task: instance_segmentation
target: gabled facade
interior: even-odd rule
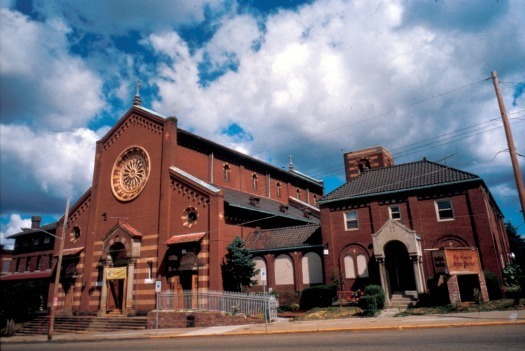
[[[292,169],[284,170],[233,150],[178,128],[176,118],[162,116],[141,106],[136,100],[134,105],[101,140],[97,142],[92,186],[71,207],[65,229],[64,262],[68,259],[67,271],[61,274],[58,299],[59,310],[69,313],[86,313],[130,315],[155,309],[155,281],[161,281],[162,290],[223,290],[221,269],[227,245],[237,236],[245,238],[258,228],[264,229],[319,224],[319,219],[310,215],[310,208],[316,209],[316,201],[323,196],[323,184]],[[57,256],[59,246],[56,241],[49,254]],[[62,229],[63,218],[53,225]],[[49,295],[48,304],[53,300]]]
[[[344,290],[356,290],[372,283],[382,285],[390,298],[395,291],[425,293],[427,280],[435,275],[431,252],[441,248],[475,248],[479,253],[482,269],[501,276],[502,269],[509,260],[509,246],[501,213],[482,179],[475,175],[426,160],[392,166],[393,161],[387,157],[388,164],[377,163],[374,167],[359,168],[354,165],[353,169],[358,171],[344,185],[323,197],[319,202],[321,217],[323,243],[329,247],[329,254],[323,258],[327,276],[339,273],[344,279]],[[366,159],[366,155],[356,151],[359,155],[355,162]],[[372,148],[368,150],[378,155],[378,148]]]

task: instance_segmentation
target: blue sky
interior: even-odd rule
[[[1,239],[27,225],[32,214],[44,215],[44,222],[54,221],[63,213],[68,195],[75,200],[91,185],[95,144],[131,105],[138,79],[143,83],[140,93],[144,106],[165,115],[178,117],[180,127],[278,166],[287,167],[290,154],[297,170],[325,181],[327,192],[344,183],[343,152],[381,145],[392,151],[396,164],[420,160],[424,157],[482,176],[507,219],[517,226],[520,233],[525,231],[501,120],[490,76],[492,69],[498,72],[518,153],[525,156],[525,1],[409,0],[228,1],[214,0],[178,1],[170,0],[12,1],[0,0],[0,172]]]

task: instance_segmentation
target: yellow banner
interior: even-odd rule
[[[106,273],[106,279],[108,280],[125,279],[126,277],[127,267],[118,267],[114,268],[107,268]]]

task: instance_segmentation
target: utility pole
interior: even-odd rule
[[[67,201],[63,223],[62,231],[62,235],[60,239],[60,245],[57,265],[56,267],[54,287],[53,297],[53,301],[50,309],[49,320],[48,341],[52,340],[53,335],[54,323],[56,308],[58,304],[58,288],[61,272],[63,254],[65,235],[68,219],[69,208],[70,202],[70,198],[68,198]]]
[[[500,111],[502,118],[506,136],[508,145],[509,152],[511,159],[512,164],[517,188],[520,201],[522,214],[525,220],[525,188],[523,178],[519,167],[516,150],[514,144],[514,143],[505,105],[503,101],[501,91],[499,86],[499,82],[496,71],[492,71],[491,74],[496,93],[497,98]]]

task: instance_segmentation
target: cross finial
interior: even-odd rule
[[[135,106],[139,106],[141,105],[141,101],[139,91],[140,93],[140,89],[142,86],[140,80],[136,82],[136,86],[135,84],[136,92],[135,96],[133,100],[133,105]]]

